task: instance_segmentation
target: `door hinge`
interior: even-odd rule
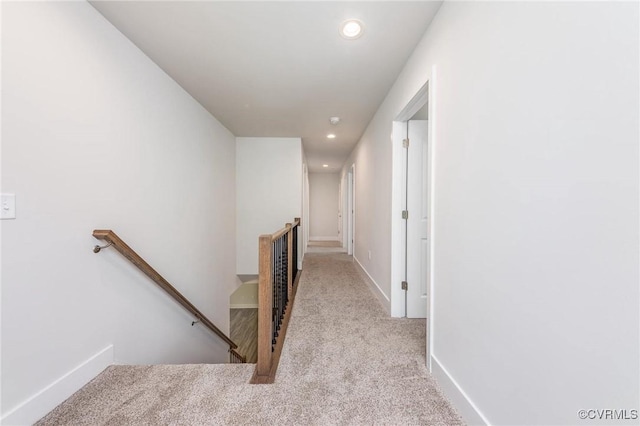
[[[408,210],[403,210],[402,213],[402,219],[408,219]]]
[[[402,281],[401,284],[401,289],[404,290],[408,290],[408,282],[406,281]]]
[[[403,139],[402,144],[403,144],[403,148],[408,148],[409,146],[410,141],[407,137],[407,139]]]

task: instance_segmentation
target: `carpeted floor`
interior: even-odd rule
[[[443,396],[425,368],[425,320],[390,319],[353,264],[351,257],[344,254],[307,254],[275,384],[271,385],[248,385],[254,366],[250,364],[127,366],[112,366],[40,421],[38,425],[148,425],[169,424],[192,425],[351,425],[370,424],[393,425],[456,425],[464,423]]]

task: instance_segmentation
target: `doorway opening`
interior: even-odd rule
[[[354,255],[355,230],[355,165],[353,163],[346,176],[347,180],[347,233],[346,231],[347,255]]]
[[[307,249],[309,238],[309,220],[310,216],[309,209],[310,211],[309,198],[309,174],[307,164],[303,162],[302,179],[302,188],[303,192],[302,209],[302,244],[299,244],[298,269],[302,271],[302,266],[305,254],[307,253]]]
[[[425,318],[427,330],[426,351],[427,368],[431,369],[432,334],[431,329],[433,274],[433,237],[432,233],[434,184],[433,152],[434,140],[434,111],[433,74],[429,79],[397,116],[393,123],[392,143],[393,163],[392,215],[392,273],[391,312],[392,317]]]
[[[338,172],[317,172],[313,173],[309,173],[309,224],[310,234],[307,249],[308,252],[347,252],[342,246],[340,231],[340,182],[341,178]]]

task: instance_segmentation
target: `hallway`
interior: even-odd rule
[[[248,385],[254,365],[249,364],[146,366],[112,366],[42,420],[41,425],[68,424],[224,424],[462,424],[461,420],[443,396],[425,368],[425,320],[392,319],[388,317],[354,265],[350,255],[333,253],[313,253],[306,256],[275,385]]]

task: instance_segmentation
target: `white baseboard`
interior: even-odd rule
[[[455,380],[443,366],[437,358],[432,355],[432,374],[437,380],[440,387],[467,424],[472,425],[484,425],[488,426],[491,424]]]
[[[340,242],[338,236],[311,236],[310,238],[309,236],[309,241],[333,241]]]
[[[32,396],[25,401],[2,416],[0,423],[3,425],[32,425],[47,414],[94,378],[106,368],[114,363],[114,350],[113,345],[110,345]]]
[[[252,304],[232,304],[230,305],[230,309],[256,309],[258,308],[258,304],[256,303]]]
[[[390,300],[384,293],[376,282],[370,275],[355,256],[353,257],[359,270],[364,274],[370,287],[374,293],[378,298],[382,304],[388,315],[390,315]]]

